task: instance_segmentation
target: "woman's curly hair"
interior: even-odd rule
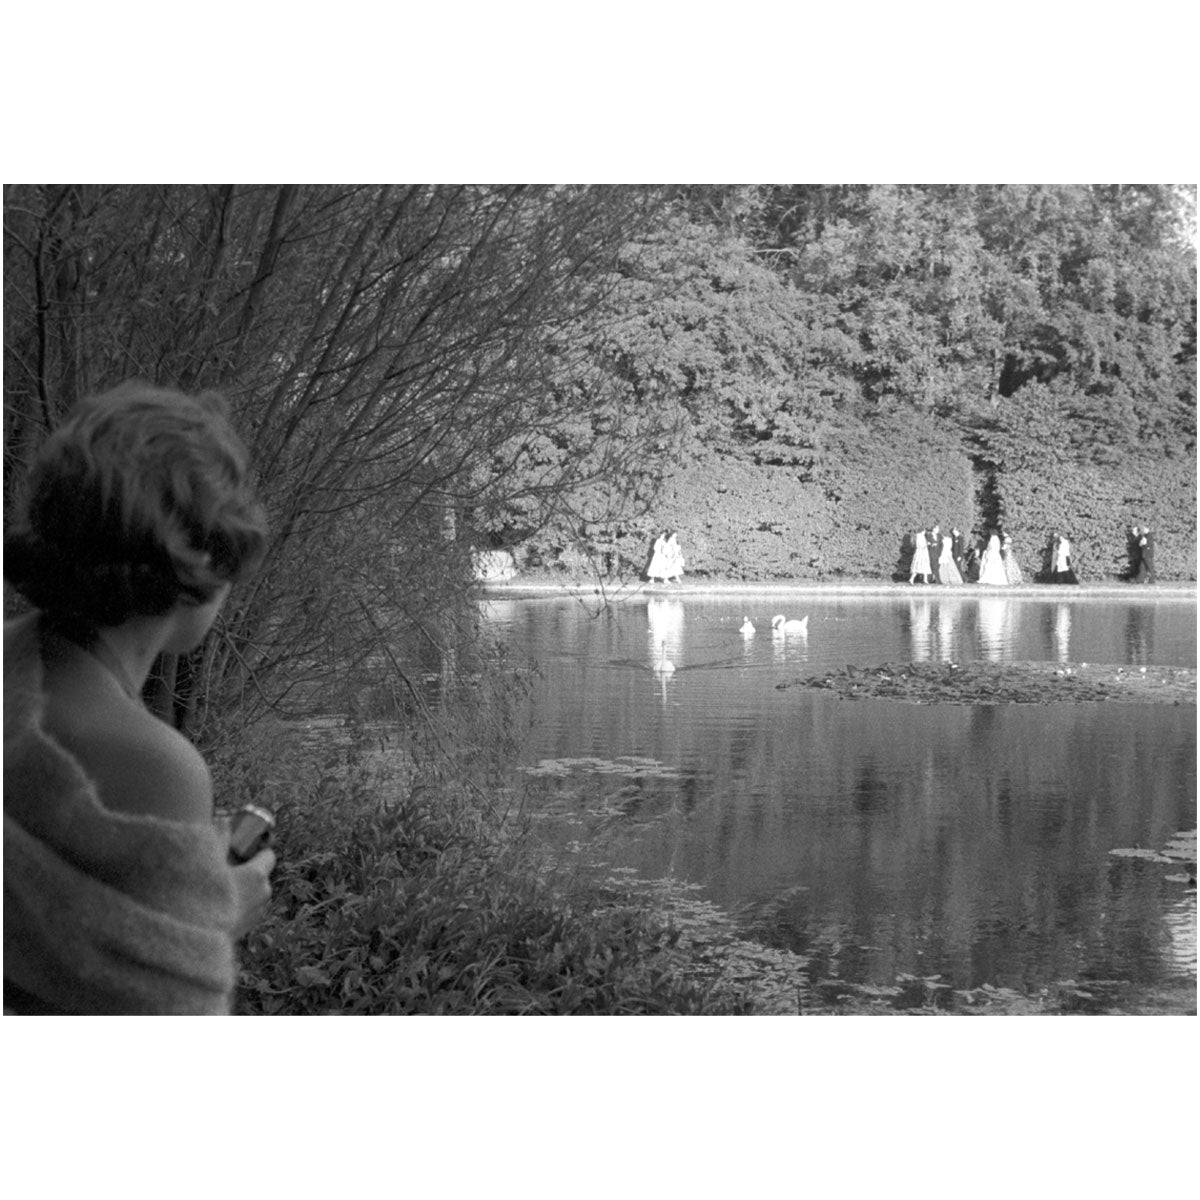
[[[31,471],[24,506],[5,539],[4,575],[34,606],[49,614],[98,627],[114,627],[137,615],[161,615],[180,601],[204,604],[226,583],[244,579],[257,568],[266,550],[266,519],[251,482],[248,451],[230,424],[224,397],[212,391],[193,396],[132,380],[79,404],[39,450]]]

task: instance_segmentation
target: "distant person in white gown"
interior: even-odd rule
[[[1053,582],[1061,584],[1078,584],[1079,580],[1074,568],[1072,556],[1073,550],[1068,534],[1061,534],[1054,537],[1052,546],[1051,567],[1051,577]]]
[[[650,561],[646,571],[648,579],[652,582],[663,582],[667,577],[667,564],[666,547],[668,535],[664,530],[654,542]]]
[[[930,582],[932,571],[927,540],[922,529],[912,534],[914,545],[914,552],[910,568],[910,584],[915,583],[919,575],[922,583]]]
[[[994,530],[990,535],[980,560],[980,564],[978,582],[984,585],[1007,586],[1009,582],[1003,562],[1000,537]]]
[[[944,537],[941,541],[941,550],[939,560],[939,574],[942,584],[955,585],[963,583],[963,579],[953,554],[953,541],[951,537]]]
[[[676,531],[671,530],[664,547],[664,556],[666,567],[666,581],[681,582],[684,571],[685,561]]]
[[[669,582],[673,579],[677,582],[681,581],[684,569],[684,559],[676,532],[671,529],[659,535],[654,544],[650,562],[646,571],[648,579],[652,582]]]
[[[1015,554],[1011,536],[1004,534],[1001,543],[1001,556],[1008,585],[1021,585],[1024,581],[1024,575]]]

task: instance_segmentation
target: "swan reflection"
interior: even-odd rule
[[[682,601],[670,599],[650,599],[647,603],[648,637],[648,659],[650,667],[659,673],[668,674],[673,672],[681,655],[684,617],[684,607]]]

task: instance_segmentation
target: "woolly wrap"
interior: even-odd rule
[[[95,786],[77,761],[43,729],[44,696],[37,613],[4,624],[4,979],[65,1012],[108,1014],[226,1014],[230,1008],[237,973],[234,943],[235,893],[225,842],[214,825],[183,823],[113,812],[101,806]]]

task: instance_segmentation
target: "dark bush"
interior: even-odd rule
[[[640,899],[545,874],[515,826],[490,814],[479,797],[434,768],[410,789],[390,784],[383,795],[364,776],[294,797],[281,818],[271,916],[247,938],[239,995],[240,1011],[247,1014],[577,1014],[744,1012],[749,1008],[739,997],[717,996],[683,977],[676,935]]]

